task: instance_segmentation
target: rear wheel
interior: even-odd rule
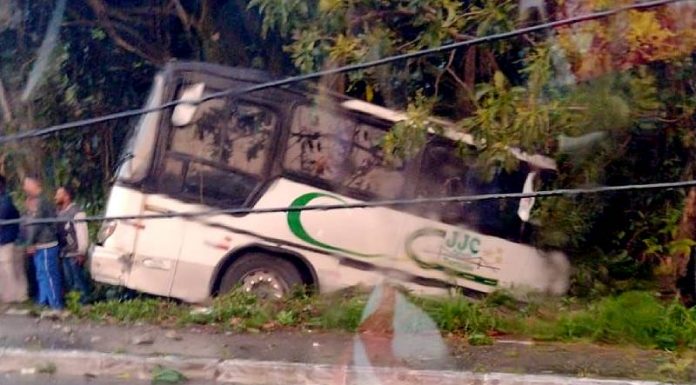
[[[303,284],[301,275],[295,265],[286,259],[262,253],[250,253],[242,256],[229,266],[221,280],[219,294],[225,294],[237,287],[246,292],[251,293],[262,299],[280,299],[288,295],[293,288]]]

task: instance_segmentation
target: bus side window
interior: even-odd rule
[[[361,125],[357,126],[353,136],[353,150],[351,154],[351,174],[345,183],[347,187],[364,191],[379,197],[391,199],[396,198],[402,194],[405,182],[404,169],[404,162],[396,159],[390,163],[385,160],[381,143],[387,132],[368,125]]]
[[[276,115],[266,108],[244,101],[214,99],[203,103],[199,106],[191,123],[181,127],[173,127],[160,180],[160,187],[172,193],[182,193],[191,197],[204,204],[227,206],[236,206],[244,203],[261,181],[268,154],[272,132],[276,124]]]
[[[355,124],[352,120],[343,117],[328,110],[309,106],[300,106],[296,108],[288,141],[284,162],[284,169],[324,181],[336,186],[340,185],[348,174],[348,162],[351,149],[351,137]]]
[[[351,191],[361,195],[375,196],[385,198],[394,198],[401,194],[405,181],[403,173],[403,164],[386,164],[380,143],[387,131],[365,124],[359,123],[354,119],[328,109],[301,106],[296,109],[284,161],[284,169],[330,184],[333,189],[340,192]]]

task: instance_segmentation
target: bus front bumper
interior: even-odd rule
[[[127,272],[130,259],[128,254],[103,247],[104,246],[92,246],[89,253],[89,270],[92,277],[97,282],[115,285],[125,285]]]

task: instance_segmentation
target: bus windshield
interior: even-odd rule
[[[157,138],[158,126],[163,111],[157,111],[146,114],[140,116],[131,134],[125,150],[121,158],[121,163],[117,175],[119,181],[139,181],[146,176],[152,161],[153,153],[153,147]],[[163,103],[163,96],[165,85],[164,76],[160,74],[156,76],[149,96],[144,108],[148,109],[156,107]]]

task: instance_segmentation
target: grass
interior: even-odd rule
[[[629,345],[666,350],[696,349],[696,308],[688,309],[678,302],[663,302],[650,292],[634,291],[590,302],[586,302],[570,299],[540,300],[533,303],[521,304],[504,294],[497,293],[480,302],[473,302],[461,296],[435,299],[409,296],[412,302],[424,310],[435,322],[443,333],[464,337],[473,345],[491,344],[495,335],[508,335],[546,341],[585,341],[610,344]],[[166,300],[146,297],[127,300],[110,300],[82,308],[73,297],[68,302],[70,310],[79,317],[121,323],[145,322],[171,326],[206,325],[224,330],[257,332],[277,330],[282,328],[332,330],[352,332],[359,326],[362,312],[367,300],[367,292],[347,292],[324,296],[313,296],[297,293],[280,302],[264,302],[240,290],[213,300],[212,306],[205,312],[192,312],[190,306]]]
[[[184,375],[177,371],[172,369],[159,366],[154,368],[152,374],[151,384],[154,385],[179,384],[187,382],[188,380]]]
[[[282,301],[263,301],[250,294],[238,290],[213,300],[212,305],[204,311],[198,312],[188,305],[165,299],[144,296],[125,300],[112,299],[85,306],[78,304],[79,296],[70,293],[67,297],[67,307],[76,317],[97,321],[127,324],[141,322],[170,326],[209,325],[225,330],[246,331],[273,330],[280,328],[313,328],[329,330],[355,330],[359,325],[361,314],[367,298],[365,294],[344,293],[327,296],[311,296],[299,292]]]
[[[617,344],[631,344],[640,346],[672,350],[679,348],[696,348],[696,309],[688,309],[678,302],[664,303],[648,292],[628,292],[618,296],[606,298],[581,309],[562,313],[554,320],[543,322],[531,329],[538,336],[553,339],[575,339],[582,338],[597,342]]]

